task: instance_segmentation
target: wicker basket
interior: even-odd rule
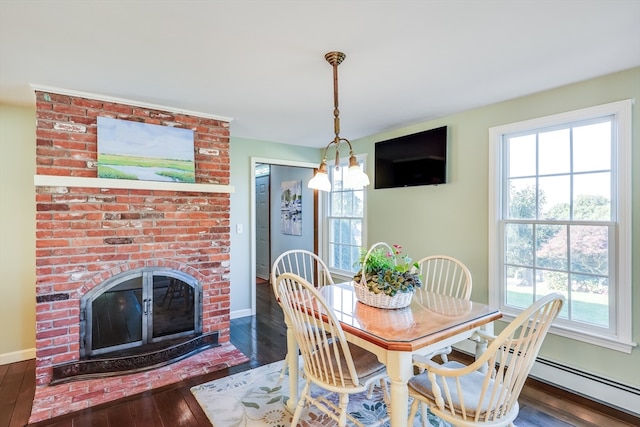
[[[364,272],[364,267],[370,254],[371,254],[376,247],[381,246],[385,246],[392,254],[394,251],[387,243],[379,242],[370,247],[363,260],[363,271],[360,281],[354,281],[354,287],[357,299],[361,302],[367,305],[378,308],[393,309],[403,308],[409,306],[414,292],[398,292],[395,296],[390,296],[383,293],[379,293],[377,294],[369,290],[366,284],[366,275]]]
[[[374,307],[388,309],[394,309],[403,308],[409,306],[414,292],[399,292],[394,296],[390,296],[383,293],[374,293],[369,290],[366,285],[360,282],[354,282],[354,287],[356,296],[359,301],[367,305]]]

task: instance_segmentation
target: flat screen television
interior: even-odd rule
[[[375,144],[375,189],[428,185],[446,184],[447,142],[447,126],[441,127],[380,142]]]

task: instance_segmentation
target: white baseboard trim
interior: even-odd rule
[[[535,363],[530,374],[531,377],[569,392],[636,416],[640,416],[640,389],[604,378],[547,360],[538,358]],[[475,343],[467,341],[456,344],[454,348],[468,354],[475,354]]]
[[[234,319],[248,316],[252,316],[252,312],[251,309],[242,309],[244,310],[239,310],[231,312],[230,315],[230,319]]]
[[[34,359],[36,352],[35,348],[27,349],[13,352],[5,353],[0,353],[0,365],[8,364],[18,362],[25,360]],[[230,318],[233,319],[247,316],[251,316],[252,314],[250,309],[248,309],[235,311],[230,313]]]
[[[13,352],[5,353],[0,354],[0,365],[8,364],[36,358],[35,357],[36,352],[34,347],[29,349],[27,349]]]

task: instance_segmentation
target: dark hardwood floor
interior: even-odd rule
[[[231,323],[231,342],[251,359],[247,363],[203,376],[187,380],[161,388],[46,421],[29,425],[29,427],[137,427],[212,426],[190,392],[192,386],[283,359],[286,352],[286,331],[281,310],[273,299],[270,286],[258,284],[257,301],[257,316],[234,319]],[[516,423],[518,427],[556,427],[565,426],[596,427],[640,426],[640,419],[555,388],[534,380],[528,380],[520,397],[521,411]],[[0,427],[23,427],[28,423],[35,387],[35,364],[34,359],[0,366]],[[466,355],[456,354],[458,358],[465,359]]]

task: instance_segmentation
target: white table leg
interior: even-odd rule
[[[287,323],[287,352],[289,383],[290,394],[287,406],[290,411],[294,412],[299,399],[298,379],[299,367],[299,349],[295,335],[291,327],[289,327],[287,319],[285,317],[285,323]]]
[[[413,375],[412,356],[410,352],[405,352],[389,351],[387,355],[387,372],[391,382],[390,390],[391,404],[391,418],[390,423],[391,427],[407,427],[408,415],[408,391],[407,382]]]
[[[483,338],[476,333],[470,339],[476,342],[475,351],[475,358],[477,359],[486,352],[488,344],[487,340]],[[480,327],[482,331],[492,335],[493,333],[493,323],[489,323]],[[488,367],[487,363],[478,370],[483,374],[487,372]]]

